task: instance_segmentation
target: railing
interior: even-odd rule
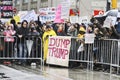
[[[84,40],[80,40],[77,38],[71,38],[71,45],[69,59],[71,65],[71,62],[76,63],[74,62],[79,62],[81,64],[85,65],[87,69],[93,70],[94,68],[94,64],[99,64],[103,66],[109,66],[108,68],[110,69],[110,73],[112,73],[112,68],[116,68],[117,73],[118,73],[120,65],[120,40],[114,40],[116,39],[110,40],[94,40],[96,41],[92,44],[86,44],[85,45]],[[36,36],[25,36],[24,38],[12,37],[15,39],[12,41],[5,41],[6,37],[7,38],[9,37],[1,36],[0,37],[0,59],[3,60],[18,60],[22,61],[29,60],[38,60],[38,62],[40,62],[42,68],[44,65],[43,53],[42,48],[42,39],[40,37]],[[79,49],[81,45],[81,47],[83,48]],[[73,66],[75,66],[74,63]]]
[[[117,70],[116,69],[117,74],[119,72],[120,62],[120,40],[114,40],[116,39],[108,40],[110,39],[106,40],[94,40],[96,41],[92,44],[84,44],[85,43],[81,40],[76,39],[78,38],[72,38],[71,44],[70,57],[70,63],[73,62],[74,62],[73,65],[74,67],[74,63],[77,62],[81,63],[82,64],[87,64],[85,65],[87,69],[93,70],[94,68],[94,64],[98,64],[102,66],[107,66],[107,67],[110,71],[111,74],[112,72],[112,68],[116,68]],[[81,44],[83,44],[84,49],[85,50],[78,50]]]
[[[17,37],[10,37],[0,36],[0,59],[3,60],[18,60],[25,63],[27,59],[28,60],[38,61],[36,62],[40,63],[41,67],[45,66],[44,65],[43,55],[42,50],[42,39],[40,37],[36,36],[25,36],[21,38]]]

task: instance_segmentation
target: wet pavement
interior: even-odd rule
[[[5,75],[4,76],[9,78],[2,78],[2,76],[0,77],[0,80],[50,80],[40,75],[37,75],[31,72],[23,70],[23,71],[17,70],[6,66],[0,65],[0,73],[4,73]],[[24,71],[24,72],[23,72]]]
[[[8,66],[0,65],[0,73],[5,73],[5,77],[6,76],[10,78],[6,78],[2,79],[0,76],[0,80],[116,80],[120,80],[120,75],[113,75],[115,74],[110,75],[109,73],[99,72],[93,71],[89,71],[85,69],[72,69],[57,67],[52,67],[48,66],[44,68],[44,71],[42,71],[40,70],[40,66],[24,66],[26,67],[21,66],[13,65],[9,67]]]

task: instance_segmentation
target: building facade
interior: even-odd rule
[[[14,7],[18,10],[16,11],[20,11],[33,10],[34,9],[36,11],[40,9],[38,8],[47,7],[48,7],[48,0],[14,0]]]
[[[53,7],[57,7],[57,5],[61,3],[61,0],[14,0],[14,4],[15,2],[14,6],[17,10],[17,11],[32,10],[34,9],[36,12],[40,9],[38,8]],[[79,1],[79,4],[78,4],[80,12],[80,16],[85,16],[88,15],[86,16],[93,15],[94,10],[101,10],[106,11],[107,0],[73,0],[75,1]],[[120,0],[118,0],[118,6],[120,6]]]

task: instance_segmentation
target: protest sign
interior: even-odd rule
[[[55,18],[54,23],[63,23],[64,21],[65,20],[61,19],[61,5],[59,5],[56,10],[56,14]]]
[[[55,17],[55,13],[56,9],[55,7],[51,7],[47,8],[40,8],[39,10],[39,14],[38,12],[40,20],[42,22],[50,21],[54,21]]]
[[[85,34],[85,44],[90,44],[94,43],[95,34]]]
[[[104,27],[110,28],[111,25],[110,25],[112,21],[110,16],[108,16],[105,20],[103,26]]]
[[[15,17],[14,15],[13,19],[16,21],[16,23],[20,22],[20,17],[16,15]],[[10,24],[10,22],[12,19],[12,18],[10,19],[8,20],[10,21],[6,21]]]
[[[27,20],[29,23],[31,20],[35,20],[34,21],[38,19],[38,17],[34,10],[30,10],[32,11],[27,11],[29,12],[25,15],[20,17],[21,19],[21,23],[23,20]]]
[[[1,18],[12,18],[13,16],[13,5],[12,0],[1,0],[0,3],[1,3],[0,6],[1,14]]]
[[[119,17],[120,19],[120,13],[119,11],[117,17]]]
[[[116,23],[117,19],[117,18],[118,17],[111,16],[112,22],[113,27]]]
[[[61,19],[68,19],[69,17],[70,5],[70,0],[63,0],[61,3]]]
[[[110,25],[114,26],[116,22],[117,18],[118,17],[108,16],[105,20],[103,26],[104,27],[110,28],[112,26]]]
[[[52,64],[57,65],[64,66],[68,67],[69,57],[70,48],[71,44],[71,37],[64,37],[60,36],[56,36],[54,37],[50,37],[49,40],[49,45],[48,49],[47,62],[48,64]]]
[[[89,20],[87,16],[81,16],[83,17],[79,17],[79,21],[80,25],[82,23],[89,23]]]
[[[19,11],[17,15],[17,16],[21,17],[27,15],[28,11]]]
[[[76,4],[77,0],[70,0],[70,8],[75,9],[77,4],[77,2]]]
[[[77,16],[70,16],[70,22],[73,23],[78,23],[79,21],[79,17]]]

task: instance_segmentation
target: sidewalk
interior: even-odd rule
[[[1,65],[0,66],[0,73],[4,73],[6,77],[10,77],[8,78],[0,78],[0,80],[50,80],[40,75],[38,75],[31,73],[27,72],[27,73],[17,70],[11,68]],[[1,77],[1,76],[0,75],[0,77]]]
[[[33,70],[31,69],[26,69],[27,67],[26,65],[26,68],[24,68],[21,66],[15,66],[17,67],[14,66],[13,68],[2,65],[0,65],[0,73],[4,73],[6,77],[10,77],[8,78],[1,78],[1,77],[0,75],[0,80],[73,80],[63,75],[59,75],[58,73],[54,73],[44,72],[40,72],[40,69],[37,70],[37,73],[34,72],[34,68]],[[62,73],[61,72],[61,70],[60,68],[58,72]],[[57,71],[56,68],[55,71]]]
[[[12,66],[12,68],[2,65],[0,65],[0,73],[5,73],[6,78],[7,77],[11,77],[10,78],[2,79],[0,77],[0,80],[120,80],[120,76],[118,75],[111,74],[113,75],[111,75],[108,73],[103,72],[89,71],[85,69],[71,69],[56,67],[50,67],[46,66],[44,71],[42,73],[39,68],[31,68],[31,66],[21,67],[23,66]]]

